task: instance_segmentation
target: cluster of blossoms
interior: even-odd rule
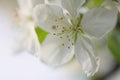
[[[38,26],[45,31],[49,33],[43,43],[38,47],[36,48],[39,48],[38,55],[43,62],[49,65],[54,66],[58,66],[66,63],[72,59],[75,56],[78,60],[84,72],[88,75],[92,75],[98,70],[99,64],[99,59],[93,54],[95,54],[94,43],[92,40],[93,38],[97,38],[97,39],[101,38],[109,32],[115,27],[117,19],[117,14],[118,12],[112,0],[107,0],[101,4],[101,6],[90,9],[89,8],[85,8],[84,5],[86,2],[86,0],[48,0],[42,1],[38,3],[32,2],[34,0],[19,0],[20,6],[20,11],[22,8],[21,14],[24,19],[21,21],[25,21],[24,27],[25,26],[29,29],[29,33],[27,34],[31,34],[32,40],[35,39],[34,44],[36,46],[40,45],[37,40],[36,35],[34,29],[36,25]],[[29,5],[27,5],[23,2],[28,1],[27,4]],[[31,15],[32,19],[33,20],[29,20]],[[27,39],[31,40],[30,38],[26,37]],[[29,25],[25,25],[25,24],[27,24]]]

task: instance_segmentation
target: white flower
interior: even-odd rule
[[[17,16],[16,14],[17,22],[17,26],[16,24],[17,28],[16,27],[17,31],[16,29],[17,34],[16,32],[17,37],[16,44],[18,45],[15,45],[15,52],[20,52],[26,50],[27,50],[31,53],[35,53],[34,54],[39,52],[40,46],[37,36],[35,32],[35,24],[32,18],[32,15],[34,6],[40,3],[42,3],[45,1],[43,0],[18,0],[19,9],[18,7],[17,12]]]
[[[45,40],[42,45],[41,54],[40,52],[40,57],[42,61],[49,65],[57,66],[63,64],[64,64],[72,59],[74,55],[75,55],[82,67],[86,74],[87,73],[88,75],[92,75],[97,71],[99,64],[99,60],[94,55],[95,50],[94,50],[91,39],[92,37],[99,38],[101,37],[113,29],[116,23],[117,16],[117,12],[113,10],[109,10],[104,8],[96,8],[91,10],[84,14],[84,15],[79,13],[79,10],[83,4],[84,4],[85,0],[61,0],[61,2],[62,8],[56,5],[50,4],[43,4],[36,6],[36,8],[34,10],[34,18],[39,27],[48,32],[49,32],[49,34]]]

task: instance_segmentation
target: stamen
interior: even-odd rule
[[[70,49],[70,46],[68,46],[68,49]]]
[[[59,37],[62,38],[64,37]]]
[[[54,24],[52,27],[53,30],[56,30],[57,28]]]
[[[65,17],[61,17],[60,20],[63,20],[64,18]]]
[[[67,38],[69,38],[69,35],[67,35]]]
[[[53,35],[56,35],[54,32]]]
[[[54,33],[53,35],[56,35],[57,37],[62,39],[62,38],[66,38],[68,42],[71,45],[67,46],[69,50],[71,47],[74,46],[75,43],[77,39],[78,36],[77,35],[80,32],[80,33],[83,33],[82,29],[81,29],[81,25],[80,25],[81,23],[82,16],[81,15],[74,21],[71,20],[71,26],[70,26],[68,28],[65,26],[64,25],[60,25],[60,24],[59,25],[54,25],[52,27],[53,30],[56,30],[57,28],[58,32]],[[61,17],[59,17],[57,19],[55,19],[55,23],[56,21],[59,21],[64,19],[64,16]],[[60,45],[65,46],[65,43],[63,43]],[[69,13],[66,13],[66,15],[69,15]],[[66,36],[64,37],[64,33]],[[64,26],[64,27],[63,26]],[[59,30],[58,29],[59,29]],[[66,34],[67,34],[67,35]]]
[[[61,27],[63,28],[64,31],[65,29],[65,27]]]
[[[65,30],[62,30],[62,34],[64,31]]]
[[[62,43],[62,46],[64,46],[64,43]]]

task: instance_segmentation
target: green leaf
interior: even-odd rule
[[[109,35],[108,40],[108,47],[117,61],[120,62],[120,30],[116,30],[114,31]]]
[[[91,9],[92,8],[100,7],[101,5],[104,1],[105,0],[86,0],[86,2],[83,6],[87,7]]]
[[[104,1],[105,0],[86,0],[86,2],[83,6],[90,8],[94,8],[102,6],[101,5]]]
[[[46,32],[38,27],[36,27],[35,30],[36,33],[39,41],[41,44],[43,42],[48,34],[48,32]]]
[[[93,0],[86,0],[85,4],[83,5],[84,7],[93,8],[94,7],[94,3]]]
[[[101,4],[105,1],[103,0],[94,0],[94,5],[97,7],[101,6]]]

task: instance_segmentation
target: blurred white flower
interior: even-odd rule
[[[103,36],[107,33],[111,31],[114,27],[116,23],[117,16],[117,12],[116,10],[112,10],[100,7],[101,8],[96,8],[91,10],[84,14],[80,14],[79,11],[79,10],[85,2],[85,0],[61,0],[61,2],[62,8],[56,5],[52,4],[42,4],[35,7],[34,12],[34,18],[40,28],[50,33],[47,37],[43,43],[40,55],[41,60],[49,65],[57,66],[65,63],[71,60],[75,54],[76,57],[81,65],[83,70],[88,74],[86,75],[93,75],[97,70],[99,66],[99,62],[98,58],[94,56],[94,53],[95,51],[93,47],[91,39],[92,37],[97,38],[99,38]]]
[[[19,6],[16,11],[16,17],[15,15],[16,19],[16,24],[17,22],[16,27],[17,25],[16,30],[16,37],[17,35],[16,44],[18,45],[15,45],[15,52],[20,52],[26,50],[27,50],[31,53],[33,53],[37,55],[38,51],[39,53],[40,48],[40,44],[38,40],[37,36],[35,32],[35,24],[32,18],[33,9],[35,6],[36,5],[42,3],[44,3],[44,0],[18,0],[18,6]]]

